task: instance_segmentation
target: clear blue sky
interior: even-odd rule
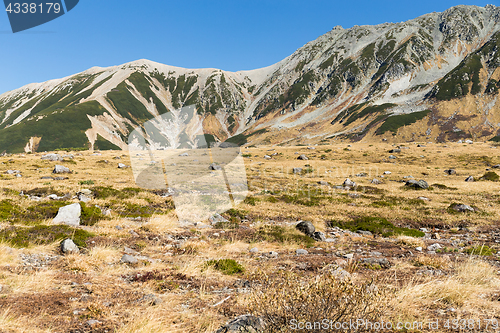
[[[0,14],[0,94],[33,82],[41,82],[74,74],[95,66],[112,66],[143,58],[170,65],[191,68],[209,67],[232,71],[258,68],[268,66],[281,60],[306,43],[327,32],[337,25],[347,28],[358,25],[405,21],[430,12],[439,12],[459,4],[484,6],[489,3],[499,6],[498,0],[478,1],[465,1],[439,0],[395,1],[352,0],[348,1],[300,0],[187,0],[179,1],[157,0],[80,0],[79,4],[71,11],[58,19],[27,31],[13,34],[10,28],[6,11]]]

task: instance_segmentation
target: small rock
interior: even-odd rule
[[[121,263],[132,264],[137,264],[138,262],[137,258],[136,258],[133,256],[126,254],[124,254],[121,259],[120,261]]]
[[[381,184],[382,184],[382,181],[378,180],[380,179],[374,178],[371,182],[371,183],[376,185]]]
[[[303,249],[297,249],[296,252],[297,255],[307,255],[308,253],[308,251]]]
[[[473,177],[472,176],[468,176],[465,180],[467,182],[474,182],[475,181]]]
[[[352,253],[347,254],[343,255],[344,258],[348,259],[352,259],[354,256],[354,254]]]
[[[401,151],[401,149],[397,148],[389,150],[389,153],[392,153],[390,154],[395,153],[400,153]]]
[[[251,249],[248,251],[251,253],[258,253],[259,252],[258,248],[255,247]]]
[[[268,160],[272,159],[272,157],[268,155],[266,155],[265,154],[264,159]]]
[[[396,156],[392,155],[391,156],[390,154],[389,159],[396,159]]]
[[[406,186],[417,189],[428,189],[429,186],[427,182],[423,180],[415,181],[417,180],[410,180],[406,182]]]
[[[441,239],[440,235],[438,233],[434,233],[431,235],[431,239]]]
[[[387,175],[389,175],[393,173],[389,171],[386,171],[382,174]]]
[[[360,234],[367,236],[373,236],[372,232],[363,230],[358,230],[357,232]]]
[[[324,186],[329,186],[329,183],[325,181],[319,181],[318,184]]]
[[[62,161],[63,159],[63,157],[57,154],[48,154],[46,155],[42,155],[41,159],[43,160],[56,161]]]
[[[301,160],[308,160],[309,158],[305,155],[303,154],[301,155],[296,159]]]
[[[66,167],[59,165],[55,165],[54,170],[53,168],[53,173],[56,174],[66,173],[70,173],[70,169]]]
[[[456,204],[451,207],[451,208],[456,211],[459,212],[474,212],[475,210],[475,209],[468,205],[462,204]]]
[[[356,183],[352,181],[348,178],[343,182],[343,186],[346,187],[356,187]]]
[[[325,235],[324,234],[324,233],[317,231],[315,231],[312,235],[311,237],[315,240],[318,241],[325,241],[326,239]]]
[[[209,166],[209,170],[222,170],[222,167],[214,163],[213,163]]]
[[[60,245],[61,249],[62,252],[66,254],[71,253],[78,253],[79,251],[79,249],[77,245],[70,239],[66,239],[62,241]]]
[[[250,333],[255,333],[264,332],[265,328],[265,323],[263,319],[248,314],[246,315],[242,315],[230,321],[215,332],[216,333],[241,333],[245,332]]]
[[[70,205],[60,207],[56,216],[53,220],[54,223],[61,223],[72,226],[77,226],[80,224],[81,208],[80,204],[79,203],[75,203]]]
[[[221,223],[225,223],[229,222],[228,220],[223,217],[219,214],[216,214],[209,218],[210,223],[213,224]]]
[[[448,169],[443,171],[445,172],[445,173],[449,175],[453,175],[457,173],[456,172],[454,169]]]
[[[301,173],[303,169],[298,167],[294,168],[293,169],[293,173],[295,174],[299,174]]]
[[[301,221],[296,225],[296,229],[309,236],[311,236],[313,235],[315,231],[315,227],[314,226],[311,222],[307,221]]]
[[[421,252],[422,252],[423,248],[421,247],[416,247],[415,250]]]
[[[274,251],[269,252],[267,255],[269,258],[274,258],[274,259],[278,257],[278,253]]]
[[[442,248],[442,246],[438,243],[434,243],[436,244],[433,244],[427,247],[427,250],[430,251],[435,251]]]
[[[190,155],[187,153],[183,153],[178,156],[180,157],[186,157]]]
[[[118,166],[118,168],[123,169],[123,168],[127,168],[130,167],[122,163],[119,163]]]
[[[365,258],[361,260],[366,264],[375,265],[379,265],[383,268],[388,268],[391,266],[389,261],[385,258]]]

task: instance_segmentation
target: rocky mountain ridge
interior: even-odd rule
[[[227,140],[240,144],[309,144],[343,139],[354,140],[425,140],[442,141],[463,138],[496,138],[500,133],[500,114],[497,100],[500,77],[498,48],[500,44],[500,7],[455,6],[441,13],[431,13],[403,23],[386,23],[374,26],[355,26],[349,29],[338,27],[308,43],[283,60],[269,67],[250,71],[230,72],[214,69],[185,69],[142,60],[107,68],[96,67],[66,78],[28,85],[0,96],[0,149],[12,152],[73,148],[126,149],[130,132],[152,118],[193,104],[200,118],[207,140],[219,142]]]

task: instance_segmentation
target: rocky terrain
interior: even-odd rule
[[[107,68],[95,67],[70,77],[29,85],[0,95],[0,149],[11,153],[43,151],[64,148],[126,149],[131,132],[149,120],[191,105],[200,117],[203,131],[209,142],[222,142],[228,139],[239,144],[277,144],[286,145],[330,143],[340,140],[380,142],[383,137],[392,142],[415,141],[440,142],[463,139],[499,140],[500,119],[498,96],[499,80],[500,7],[488,6],[455,6],[441,13],[431,13],[406,22],[354,27],[347,29],[338,26],[302,47],[285,59],[269,67],[250,71],[230,72],[214,69],[185,69],[142,60]],[[183,122],[176,118],[169,126],[179,129]],[[159,121],[158,128],[166,125]]]
[[[479,142],[437,144],[423,141],[416,143],[341,143],[334,145],[242,148],[250,193],[243,203],[219,215],[187,225],[179,223],[174,206],[175,191],[141,189],[135,183],[129,156],[119,151],[69,151],[11,154],[0,157],[0,332],[241,332],[289,332],[292,326],[329,318],[333,324],[358,320],[413,325],[409,331],[438,332],[465,331],[495,332],[494,321],[500,321],[500,191],[500,159],[497,146]],[[346,331],[372,331],[365,326]],[[440,327],[430,329],[428,325],[437,321]]]

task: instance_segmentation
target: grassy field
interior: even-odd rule
[[[293,322],[316,322],[326,318],[339,323],[359,320],[407,325],[406,332],[457,332],[465,319],[470,331],[489,331],[484,327],[494,319],[500,321],[500,183],[490,172],[500,173],[500,149],[490,143],[459,144],[401,143],[399,152],[388,152],[397,145],[356,143],[331,146],[242,148],[248,179],[249,195],[241,204],[222,214],[227,221],[215,224],[205,221],[189,225],[179,223],[173,199],[160,190],[140,189],[135,183],[131,168],[118,169],[118,163],[130,164],[129,156],[123,151],[73,152],[61,162],[44,161],[41,153],[9,155],[0,158],[0,332],[213,332],[242,313],[262,317],[267,324],[266,332],[291,332]],[[83,190],[91,190],[91,200],[82,205],[82,225],[76,228],[56,226],[52,221],[61,206],[79,202],[76,193]],[[294,228],[300,220],[312,222],[316,230],[324,233],[325,241],[315,240]],[[81,250],[75,254],[61,254],[59,243],[66,238],[72,238]],[[40,179],[51,176],[55,163],[72,169],[65,180]],[[429,188],[417,190],[404,185],[410,179],[427,181]],[[125,253],[137,258],[137,263],[128,264],[120,262]],[[458,204],[468,205],[473,211],[460,212],[453,208]],[[346,190],[342,185],[348,177],[357,185]],[[6,170],[20,170],[22,177],[8,174]],[[57,194],[58,200],[47,199],[49,194]],[[372,331],[364,326],[353,331]],[[453,320],[458,320],[458,329],[453,329]],[[438,321],[437,330],[428,326]],[[297,160],[303,153],[309,160]],[[311,329],[307,332],[321,332],[326,330]],[[451,176],[444,170],[456,170]],[[464,181],[469,175],[475,182]]]

